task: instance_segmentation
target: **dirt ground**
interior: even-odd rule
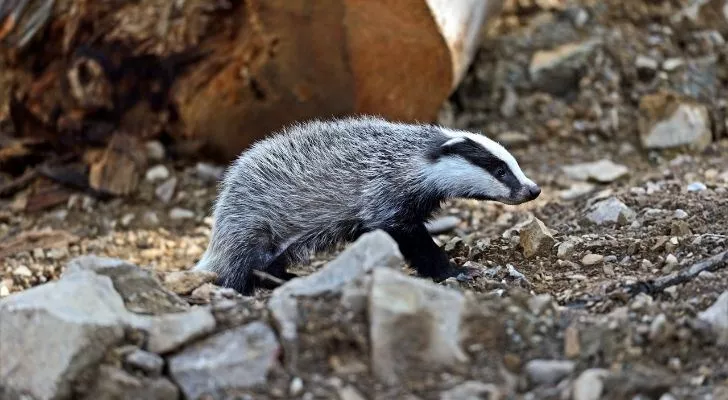
[[[542,186],[542,197],[520,207],[473,201],[451,201],[443,212],[461,219],[456,229],[435,236],[459,263],[472,262],[491,272],[490,276],[456,285],[479,294],[519,287],[536,294],[549,294],[561,305],[586,318],[621,315],[626,327],[647,338],[657,316],[664,315],[677,332],[660,345],[648,340],[616,344],[608,358],[615,361],[640,360],[641,365],[665,367],[679,376],[680,398],[719,398],[714,388],[728,385],[728,352],[702,345],[687,325],[728,289],[728,268],[721,268],[663,290],[627,295],[621,289],[638,282],[647,283],[728,249],[728,142],[725,138],[727,77],[725,44],[712,44],[710,37],[725,35],[728,20],[719,25],[707,17],[690,25],[669,20],[686,6],[679,1],[627,1],[583,2],[569,7],[558,1],[519,2],[508,5],[494,35],[486,40],[466,80],[443,109],[442,124],[480,130],[507,143],[528,176]],[[216,182],[200,172],[194,161],[160,161],[178,181],[170,203],[159,202],[155,191],[162,181],[144,181],[137,196],[101,202],[77,193],[64,205],[38,213],[16,213],[13,208],[23,202],[23,192],[0,205],[0,237],[7,255],[0,269],[0,297],[57,278],[70,257],[92,253],[121,258],[164,271],[184,270],[194,265],[204,250],[210,230],[209,211],[216,193]],[[640,98],[663,88],[681,90],[710,108],[714,142],[703,151],[678,150],[652,151],[643,149],[639,140]],[[560,73],[540,83],[523,76],[535,51],[598,37],[604,42],[581,59],[565,61]],[[555,249],[544,256],[525,258],[516,235],[511,238],[510,229],[534,215],[553,231],[556,243],[573,242],[573,249],[560,257]],[[565,176],[562,166],[607,158],[628,168],[628,174],[610,183],[590,183],[592,188],[572,200],[564,191],[584,185]],[[585,220],[589,205],[613,195],[637,213],[633,223],[598,225]],[[634,65],[638,55],[656,59],[713,60],[679,72],[647,71]],[[308,273],[335,255],[324,255],[293,272]],[[525,277],[525,281],[507,272],[508,264]],[[697,181],[706,186],[692,192]]]

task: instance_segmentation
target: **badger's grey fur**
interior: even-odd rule
[[[452,198],[469,198],[517,204],[535,199],[540,193],[538,186],[526,177],[511,154],[500,145],[482,135],[430,125],[394,123],[373,117],[350,118],[299,123],[251,146],[227,169],[214,210],[214,221],[210,244],[195,269],[214,270],[221,285],[249,294],[253,289],[251,269],[259,269],[282,278],[291,277],[285,271],[286,265],[306,260],[312,253],[328,249],[343,241],[350,241],[367,231],[383,229],[396,240],[403,255],[421,276],[442,279],[458,272],[449,262],[448,256],[433,241],[423,225],[444,200]]]

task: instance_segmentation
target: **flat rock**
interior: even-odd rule
[[[594,162],[576,164],[562,167],[562,169],[569,178],[576,180],[585,181],[592,180],[601,183],[611,183],[627,175],[630,171],[626,166],[617,164],[608,159],[602,159]]]
[[[711,143],[712,139],[710,116],[707,107],[671,92],[662,91],[646,95],[640,100],[640,118],[638,123],[642,145],[649,149],[661,149],[686,146],[698,150],[703,150]]]
[[[126,261],[110,258],[90,255],[75,258],[68,262],[64,276],[80,271],[91,271],[101,275],[108,276],[112,280],[115,290],[121,295],[128,310],[136,313],[157,315],[172,312],[180,312],[188,309],[189,305],[175,294],[163,287],[151,271],[143,269]]]
[[[698,319],[709,323],[716,334],[718,338],[718,342],[723,345],[728,345],[728,291],[726,291],[721,294],[713,305],[698,314]]]
[[[215,281],[217,274],[211,271],[178,271],[166,274],[163,280],[163,284],[166,288],[179,295],[187,295],[191,293],[196,289],[207,283],[211,283]]]
[[[530,381],[531,382],[536,385],[554,385],[573,372],[575,367],[575,362],[568,360],[546,360],[536,359],[528,362],[525,367],[525,371]]]
[[[107,350],[124,338],[124,323],[127,312],[122,297],[115,291],[111,278],[88,271],[80,271],[58,281],[50,282],[7,297],[0,301],[0,318],[2,325],[0,340],[3,349],[0,364],[0,386],[11,392],[23,392],[37,399],[55,399],[68,398],[71,394],[71,384],[85,370],[100,362]]]
[[[261,322],[254,322],[212,336],[186,347],[181,351],[168,358],[170,375],[179,386],[186,398],[197,399],[204,395],[212,396],[212,398],[225,398],[226,394],[239,390],[243,390],[266,385],[268,372],[278,364],[279,345],[275,333],[272,328]]]
[[[372,371],[381,379],[390,383],[396,383],[403,374],[411,376],[419,371],[424,372],[440,371],[444,368],[456,367],[468,360],[460,345],[460,334],[459,330],[463,313],[466,306],[466,300],[460,292],[440,286],[426,280],[407,276],[393,269],[380,268],[373,270],[369,307],[370,336]]]
[[[137,320],[134,326],[147,332],[147,349],[152,352],[162,354],[175,350],[184,344],[203,336],[213,331],[216,325],[216,321],[210,310],[205,307],[197,307],[188,311],[161,315]]]
[[[602,263],[604,259],[604,256],[597,254],[590,253],[583,256],[581,260],[581,264],[585,266],[593,266]]]
[[[554,93],[560,93],[566,88],[574,88],[578,78],[579,70],[583,68],[588,56],[597,48],[601,41],[596,39],[588,39],[583,41],[563,44],[552,49],[540,50],[534,53],[529,66],[529,73],[531,80],[536,86],[545,91]]]
[[[280,336],[286,351],[286,358],[290,363],[295,363],[296,357],[295,341],[297,336],[298,310],[298,302],[297,297],[313,296],[324,293],[334,293],[341,292],[346,285],[376,268],[401,268],[404,264],[404,260],[395,241],[385,231],[377,230],[362,235],[336,258],[318,271],[305,277],[297,278],[291,280],[274,290],[268,302],[268,307],[272,316],[277,322]]]
[[[521,228],[519,233],[520,239],[520,244],[523,249],[524,256],[527,258],[532,258],[538,255],[548,255],[555,244],[555,240],[548,229],[540,219],[533,217],[531,221]]]
[[[84,398],[87,400],[109,400],[124,399],[147,400],[178,400],[180,395],[179,390],[169,379],[159,377],[151,378],[133,375],[123,370],[107,365],[102,365],[99,369],[99,373],[93,385]]]
[[[614,224],[624,225],[634,220],[636,216],[636,212],[631,209],[620,200],[615,197],[610,197],[596,203],[589,208],[586,216],[589,221],[597,225]]]

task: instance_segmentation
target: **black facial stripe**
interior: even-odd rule
[[[493,176],[500,182],[510,189],[512,195],[521,188],[521,184],[509,167],[504,161],[494,155],[488,150],[470,139],[465,140],[443,148],[442,154],[456,154],[462,157],[472,164],[483,169]],[[499,172],[505,172],[500,175]]]

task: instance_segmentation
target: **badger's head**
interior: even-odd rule
[[[469,132],[444,129],[445,137],[435,143],[428,156],[428,165],[425,172],[427,184],[440,191],[450,198],[469,198],[483,200],[491,200],[513,205],[537,199],[541,191],[538,185],[525,176],[514,157],[501,145],[485,136]]]

